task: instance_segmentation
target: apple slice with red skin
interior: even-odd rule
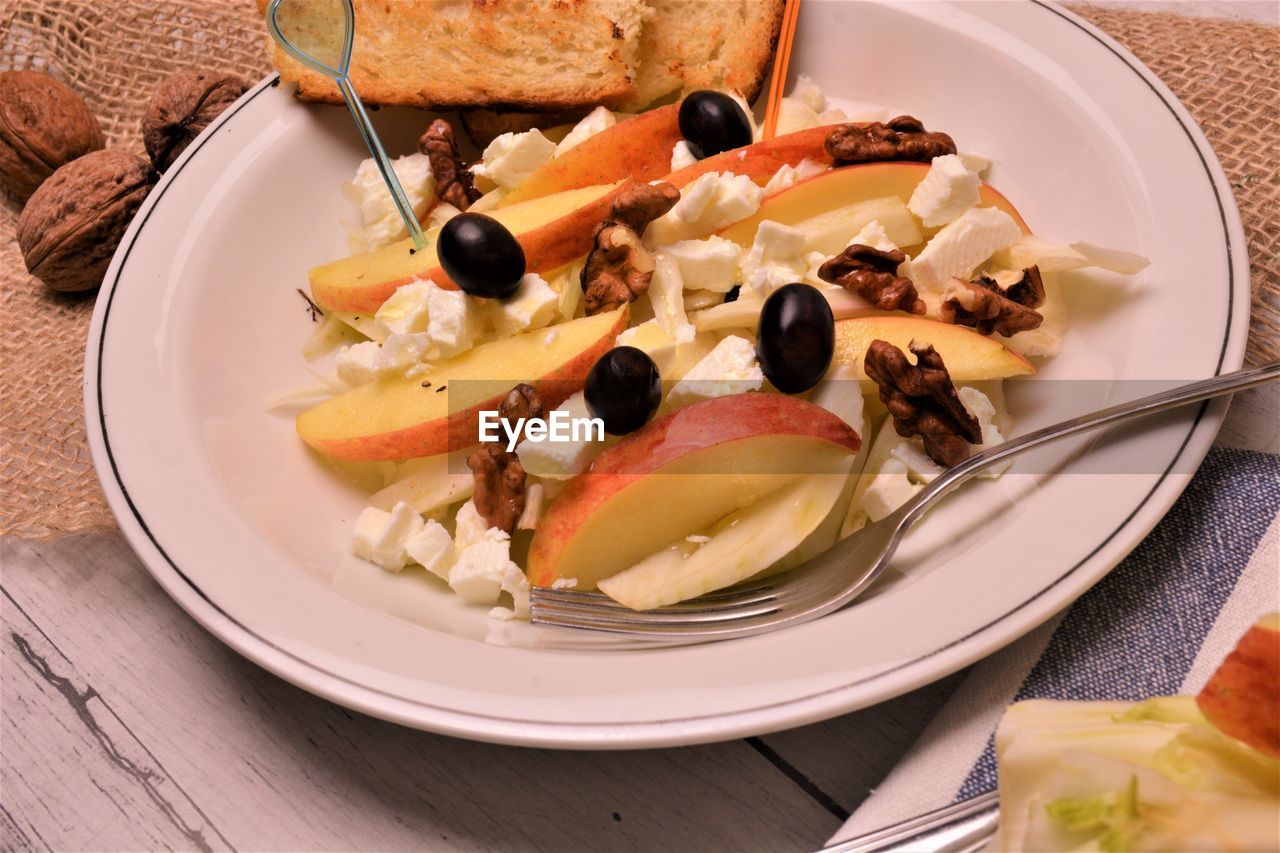
[[[524,250],[527,272],[544,272],[558,268],[587,254],[592,249],[594,228],[607,217],[614,197],[632,182],[628,180],[616,185],[594,186],[567,191],[492,211],[488,215],[498,220],[512,232]],[[434,240],[421,250],[413,250],[412,240],[407,239],[380,249],[356,255],[313,268],[309,274],[312,297],[323,309],[349,313],[373,313],[401,286],[415,280],[431,280],[443,288],[457,290],[457,286],[439,264]]]
[[[683,138],[678,125],[679,104],[673,104],[645,112],[619,122],[582,142],[541,166],[502,199],[502,207],[572,189],[610,183],[630,177],[638,181],[647,182],[662,178],[669,172],[673,147]]]
[[[1033,374],[1036,368],[1025,358],[1011,351],[995,338],[982,335],[969,328],[922,317],[903,314],[878,314],[838,320],[835,325],[835,350],[831,364],[844,366],[847,372],[841,374],[846,378],[869,381],[864,366],[866,352],[873,341],[882,339],[907,353],[912,341],[932,345],[941,356],[953,380],[957,382],[971,382]]]
[[[385,378],[356,388],[317,405],[299,415],[295,426],[300,437],[317,451],[339,460],[395,460],[431,456],[478,444],[480,411],[496,411],[502,399],[516,383],[527,382],[538,388],[544,407],[549,411],[582,388],[589,370],[627,326],[627,307],[612,312],[579,319],[556,326],[557,335],[547,343],[547,329],[534,330],[481,345],[437,365],[426,376]]]
[[[757,184],[766,184],[783,165],[795,166],[806,159],[828,166],[832,165],[832,159],[825,149],[825,140],[832,130],[841,125],[831,125],[807,129],[725,152],[702,160],[667,175],[664,179],[678,188],[684,187],[708,172],[726,172],[748,176]]]
[[[626,569],[688,535],[701,531],[717,520],[806,475],[831,472],[858,450],[861,441],[856,431],[828,410],[792,396],[754,392],[715,398],[685,407],[654,421],[601,453],[587,472],[571,480],[543,514],[530,547],[527,574],[532,584],[549,587],[558,579],[574,579],[577,589],[592,589],[601,580]]]
[[[1222,732],[1274,758],[1280,758],[1280,614],[1273,613],[1258,620],[1245,634],[1219,667],[1196,698],[1197,705],[1212,724]]]

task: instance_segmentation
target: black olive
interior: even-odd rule
[[[510,296],[517,290],[526,270],[526,261],[523,249],[509,230],[495,219],[478,213],[463,213],[453,217],[441,229],[437,246],[438,259],[446,274],[465,292],[473,296],[498,299]]]
[[[751,122],[741,105],[726,93],[710,90],[700,90],[689,94],[681,104],[679,111],[679,128],[695,157],[702,159],[730,150],[751,144],[754,140]]]
[[[612,435],[625,435],[642,427],[656,412],[661,401],[661,388],[659,372],[653,360],[643,351],[633,347],[621,346],[608,351],[594,365],[588,375],[585,386],[585,402],[591,415],[603,421],[605,431]]]
[[[737,301],[740,295],[741,289],[741,284],[735,284],[725,295],[723,299],[723,303],[729,303]]]
[[[816,288],[806,284],[792,283],[777,289],[766,301],[762,309],[757,330],[756,351],[762,370],[771,383],[782,393],[795,394],[808,390],[824,377],[833,356],[835,339],[833,314],[828,302]]]

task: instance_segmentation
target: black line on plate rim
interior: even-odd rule
[[[121,477],[108,437],[102,388],[104,347],[108,322],[118,281],[140,232],[171,183],[218,128],[279,79],[278,74],[265,81],[218,117],[211,129],[192,145],[192,149],[147,202],[145,214],[124,251],[104,307],[98,348],[96,397],[102,438],[114,480],[141,530],[176,575],[216,612],[253,640],[314,672],[350,686],[366,694],[381,696],[413,706],[466,718],[513,724],[533,730],[567,728],[616,730],[740,717],[782,707],[788,707],[879,680],[967,642],[1027,607],[1066,580],[1104,548],[1132,521],[1166,480],[1199,427],[1209,403],[1202,403],[1177,452],[1151,489],[1115,529],[1080,560],[1031,597],[982,626],[945,645],[870,676],[796,698],[728,712],[641,722],[589,722],[539,721],[498,716],[434,705],[365,685],[318,666],[254,632],[217,604],[179,568],[155,537],[133,501]],[[1087,25],[1042,0],[1030,2],[1069,23],[1103,46],[1144,82],[1169,111],[1199,158],[1217,205],[1227,252],[1228,309],[1223,339],[1215,375],[1219,375],[1231,340],[1234,311],[1234,266],[1231,235],[1222,198],[1205,154],[1178,112],[1144,72]],[[262,663],[254,661],[288,681],[293,680]]]

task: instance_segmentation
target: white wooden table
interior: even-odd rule
[[[817,848],[883,777],[959,682],[959,675],[871,709],[789,732],[704,747],[616,753],[560,752],[493,746],[422,733],[359,715],[299,690],[236,655],[188,618],[160,589],[118,534],[101,534],[37,543],[0,538],[0,849],[192,849],[297,850],[430,848],[444,850],[801,850]],[[1238,397],[1218,443],[1279,452],[1280,388],[1268,388]]]
[[[292,687],[236,655],[193,622],[163,593],[117,533],[36,543],[0,537],[0,849],[110,850],[160,848],[270,850],[418,849],[451,850],[802,850],[818,848],[889,770],[957,685],[961,674],[863,712],[783,733],[704,747],[616,753],[558,752],[491,746],[413,731],[351,712]],[[1277,452],[1278,393],[1270,388],[1237,398],[1219,443]],[[1132,3],[1123,5],[1275,21],[1275,2]]]

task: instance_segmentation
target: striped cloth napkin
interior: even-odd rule
[[[997,778],[992,734],[1008,704],[1026,698],[1137,700],[1156,695],[1197,692],[1257,617],[1280,608],[1280,455],[1214,447],[1168,515],[1116,569],[1056,619],[976,665],[905,757],[829,842],[836,843],[995,789]]]

